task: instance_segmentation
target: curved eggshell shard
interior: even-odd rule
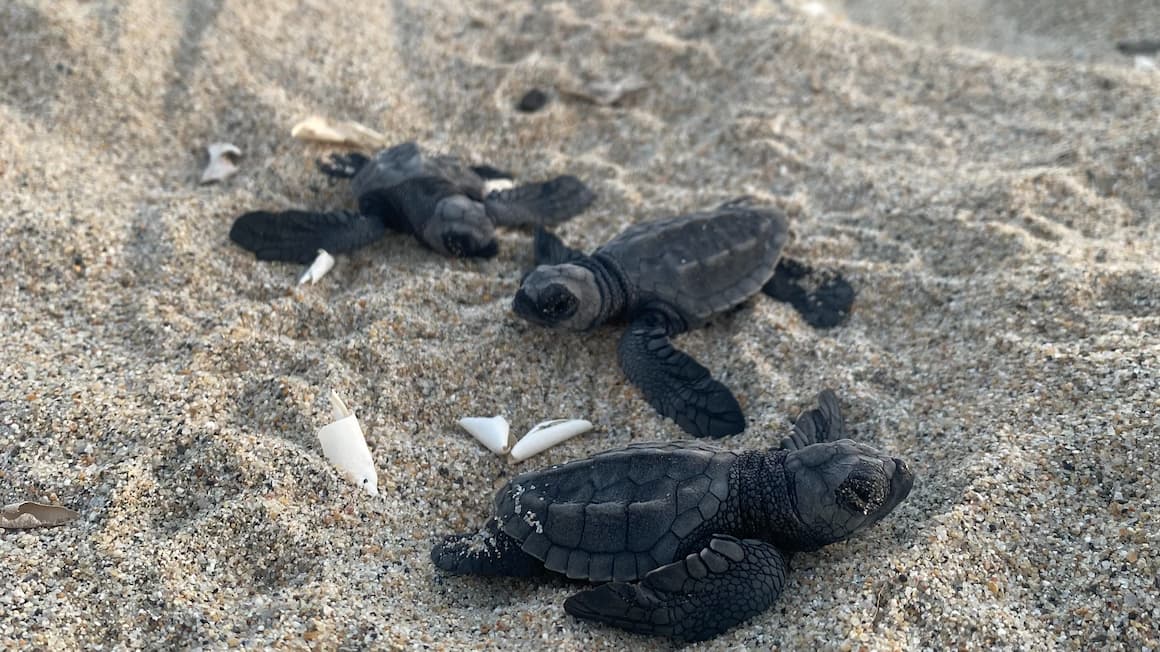
[[[298,281],[299,286],[309,281],[312,285],[325,276],[335,266],[335,259],[325,250],[319,249],[317,256],[310,266],[301,276]]]
[[[511,448],[510,430],[508,422],[501,414],[489,418],[479,417],[463,417],[457,423],[492,452],[498,455],[506,454]]]
[[[325,456],[342,474],[347,480],[362,487],[372,496],[378,496],[377,481],[377,472],[363,432],[356,416],[346,408],[345,404],[332,392],[332,408],[336,417],[345,412],[344,416],[318,430],[317,435]]]
[[[485,197],[493,192],[497,192],[505,190],[509,190],[515,187],[513,179],[501,178],[496,179],[487,179],[484,183],[484,188],[481,194]]]
[[[209,160],[200,180],[201,185],[221,181],[235,174],[237,170],[236,159],[242,156],[242,151],[234,145],[229,143],[214,143],[207,147]]]
[[[586,420],[578,419],[561,419],[542,422],[535,426],[511,448],[511,457],[513,461],[518,462],[525,460],[574,436],[592,429],[592,423]]]

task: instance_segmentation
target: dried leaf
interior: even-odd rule
[[[299,140],[310,141],[371,149],[386,147],[386,138],[381,134],[358,123],[345,121],[333,122],[319,116],[312,116],[292,127],[291,136]]]
[[[59,526],[79,518],[80,513],[61,506],[26,501],[19,503],[9,504],[0,509],[0,528],[11,529],[25,529],[43,527]]]
[[[229,143],[215,143],[208,146],[209,161],[200,180],[201,185],[221,181],[233,175],[237,171],[236,160],[242,156],[242,151],[234,145]]]

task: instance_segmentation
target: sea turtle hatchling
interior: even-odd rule
[[[827,389],[818,396],[819,407],[803,413],[779,448],[733,452],[695,441],[639,444],[516,476],[494,496],[494,514],[478,533],[446,536],[430,553],[436,567],[458,574],[532,576],[545,570],[600,584],[566,598],[564,609],[572,615],[646,634],[665,635],[688,641],[708,639],[764,611],[780,597],[791,555],[843,540],[881,520],[909,494],[914,478],[906,463],[848,438],[835,394]]]
[[[370,157],[355,153],[318,162],[321,170],[331,177],[351,179],[351,189],[358,202],[358,211],[317,212],[296,210],[278,212],[256,211],[237,217],[230,232],[231,239],[263,260],[310,263],[321,249],[331,254],[348,253],[381,238],[388,229],[414,234],[421,243],[444,255],[464,257],[493,257],[499,251],[493,227],[557,224],[587,209],[596,195],[574,176],[560,176],[549,181],[491,190],[488,185],[511,186],[511,175],[489,166],[468,166],[452,155],[432,155],[411,141],[381,151]]]
[[[536,268],[525,277],[513,301],[513,311],[522,318],[541,325],[587,331],[607,322],[625,321],[629,324],[618,345],[619,362],[625,374],[655,409],[697,437],[719,437],[744,431],[746,420],[734,395],[695,359],[670,345],[671,336],[702,326],[710,317],[740,304],[759,291],[792,304],[811,325],[825,328],[835,326],[845,318],[854,299],[854,289],[838,274],[817,274],[801,263],[779,258],[789,232],[785,215],[773,207],[750,206],[744,197],[711,210],[633,225],[588,256],[563,244],[557,237],[539,228],[534,247]]]

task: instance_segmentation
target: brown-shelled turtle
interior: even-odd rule
[[[703,366],[670,343],[671,336],[702,326],[711,317],[740,304],[759,291],[792,304],[811,325],[824,328],[835,326],[847,316],[855,291],[840,275],[815,273],[802,263],[781,259],[780,253],[789,233],[786,216],[774,207],[750,206],[744,197],[712,210],[636,224],[588,255],[565,246],[557,237],[539,228],[535,240],[535,269],[525,277],[513,301],[514,313],[536,324],[586,331],[608,322],[628,322],[618,346],[619,362],[627,377],[659,413],[676,421],[684,430],[698,437],[719,437],[744,431],[746,421],[735,396]]]
[[[835,394],[828,390],[818,395],[819,407],[802,414],[779,448],[738,452],[719,449],[697,441],[639,444],[517,476],[495,494],[493,515],[478,533],[447,536],[433,547],[431,557],[436,567],[458,574],[529,576],[548,571],[600,584],[570,596],[563,604],[569,614],[641,633],[665,635],[688,641],[708,639],[765,610],[780,597],[791,555],[841,541],[881,520],[910,493],[914,477],[905,462],[848,438]]]
[[[348,253],[381,238],[389,229],[414,234],[419,241],[441,254],[464,257],[493,257],[498,251],[494,226],[552,225],[566,220],[587,209],[596,195],[574,176],[559,176],[549,181],[491,190],[488,185],[511,186],[511,175],[487,165],[468,166],[455,156],[430,154],[413,142],[405,142],[368,157],[359,153],[332,156],[328,162],[319,162],[320,169],[331,177],[351,179],[351,189],[358,202],[358,211],[319,212],[295,210],[278,212],[254,211],[238,217],[230,232],[231,239],[263,260],[309,263],[322,249],[331,254]]]

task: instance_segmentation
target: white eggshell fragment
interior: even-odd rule
[[[589,421],[580,419],[561,419],[542,422],[534,427],[511,448],[511,457],[513,461],[518,462],[525,460],[574,436],[592,429],[593,425]]]
[[[514,182],[512,179],[504,178],[497,178],[495,179],[489,179],[485,180],[482,193],[485,197],[493,192],[508,190],[514,188]]]
[[[207,147],[209,160],[200,180],[201,185],[221,181],[233,175],[237,171],[236,160],[242,156],[242,151],[234,145],[229,143],[214,143]]]
[[[293,126],[290,136],[299,140],[351,146],[355,147],[378,148],[385,146],[386,139],[383,135],[363,125],[354,122],[344,121],[332,121],[319,116],[312,116]]]
[[[360,425],[356,416],[332,389],[330,396],[333,415],[336,420],[318,430],[317,434],[325,456],[349,481],[362,487],[372,496],[378,496],[378,485],[377,471]]]
[[[325,276],[335,266],[335,260],[329,253],[319,248],[317,257],[299,279],[298,285],[301,285],[309,281],[312,285]]]
[[[463,417],[457,423],[489,450],[498,455],[504,455],[510,450],[511,444],[509,424],[501,414],[489,418],[479,417]]]

